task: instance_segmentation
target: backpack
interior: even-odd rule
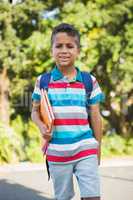
[[[86,72],[82,71],[84,72],[81,72],[83,83],[85,87],[87,98],[87,99],[90,98],[91,93],[93,88],[93,84],[92,79],[90,73]],[[48,85],[50,81],[51,75],[51,74],[52,73],[48,72],[43,74],[42,75],[40,79],[40,89],[43,89],[48,90]],[[48,176],[48,180],[50,179],[50,175],[48,162],[46,158],[46,165]]]
[[[91,94],[93,88],[93,84],[92,79],[90,73],[86,72],[82,71],[84,72],[81,72],[82,77],[83,81],[83,83],[85,87],[87,98],[89,98]],[[50,72],[42,74],[40,81],[40,89],[44,89],[48,90],[48,85],[50,81],[51,75],[51,73]]]

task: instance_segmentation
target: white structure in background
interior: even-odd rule
[[[18,4],[16,3],[21,3],[23,1],[21,0],[12,0],[13,5]]]
[[[14,5],[18,3],[21,3],[23,1],[21,0],[6,0],[6,2],[8,2]]]

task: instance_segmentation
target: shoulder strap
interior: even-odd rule
[[[82,73],[81,71],[83,81],[85,88],[87,96],[87,98],[89,98],[93,89],[93,83],[90,73],[82,71]]]
[[[51,75],[51,74],[52,73],[48,72],[43,74],[42,75],[40,79],[40,89],[44,89],[43,88],[47,90],[48,90],[48,85],[50,81]]]
[[[93,88],[93,84],[92,79],[90,73],[86,72],[82,71],[84,72],[81,72],[82,77],[86,92],[88,99],[90,96]],[[40,79],[40,89],[45,88],[46,90],[48,89],[48,85],[50,81],[51,75],[51,73],[50,72],[42,74],[41,78]]]

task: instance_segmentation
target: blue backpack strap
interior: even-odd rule
[[[85,87],[87,98],[90,98],[91,93],[93,89],[93,83],[92,78],[90,74],[90,73],[82,71],[81,73],[83,82]]]
[[[52,73],[48,72],[43,74],[42,75],[40,79],[40,89],[44,89],[43,88],[47,90],[48,90],[48,85],[50,81],[51,75],[51,74]]]

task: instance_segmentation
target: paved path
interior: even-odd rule
[[[22,163],[18,165],[12,165],[0,166],[0,200],[54,200],[52,186],[52,182],[47,180],[47,175],[45,167],[43,164]],[[133,200],[133,159],[126,159],[120,160],[122,159],[104,160],[102,163],[100,169],[101,178],[101,182],[102,200]],[[79,192],[76,180],[74,178],[74,185],[76,194],[73,200],[80,200]]]

